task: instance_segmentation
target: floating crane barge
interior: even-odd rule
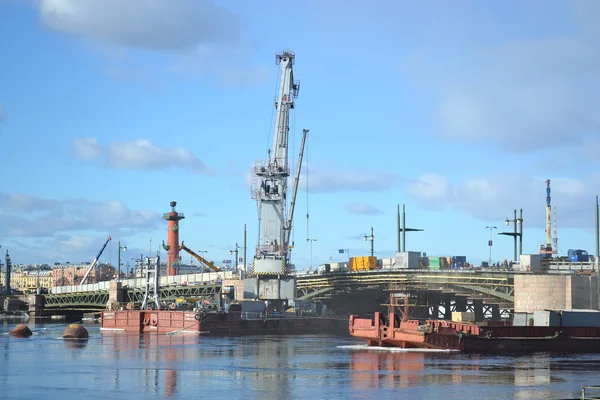
[[[299,83],[294,81],[293,68],[295,57],[293,52],[285,51],[276,55],[276,62],[281,65],[280,84],[277,100],[275,104],[276,112],[273,145],[266,162],[255,165],[253,172],[258,184],[253,186],[253,197],[258,203],[260,232],[250,278],[244,280],[244,292],[250,292],[254,304],[269,302],[279,310],[285,310],[289,299],[295,299],[296,287],[295,277],[290,275],[290,237],[296,196],[305,142],[308,130],[303,130],[301,146],[291,199],[288,213],[287,182],[290,172],[288,161],[289,133],[289,117],[299,90]],[[197,311],[161,310],[158,281],[159,255],[154,259],[147,258],[146,279],[146,293],[140,310],[105,311],[101,316],[101,329],[145,333],[163,333],[186,332],[215,335],[287,334],[326,333],[347,335],[346,318],[306,316],[275,312],[242,313],[241,309],[234,312],[231,305],[228,312],[218,311],[207,312],[201,308]],[[185,217],[175,211],[176,202],[171,202],[172,211],[163,217],[169,221],[168,244],[164,249],[169,251],[167,263],[167,275],[172,276],[175,272],[179,249],[187,251],[212,270],[219,271],[216,267],[188,249],[184,244],[178,245],[179,221]]]

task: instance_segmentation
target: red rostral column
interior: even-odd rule
[[[176,201],[171,201],[170,204],[171,208],[171,212],[163,214],[163,219],[168,220],[168,232],[167,243],[168,247],[167,252],[167,265],[166,276],[176,276],[176,271],[174,265],[179,262],[179,221],[185,218],[183,213],[177,213],[175,207],[177,203]]]

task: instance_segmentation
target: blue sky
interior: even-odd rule
[[[304,2],[180,0],[0,0],[0,114],[1,173],[0,198],[0,244],[9,250],[15,263],[92,260],[108,235],[114,238],[101,260],[116,262],[118,239],[129,248],[125,261],[166,239],[166,222],[160,218],[174,199],[187,218],[181,222],[181,237],[191,249],[207,250],[206,257],[219,263],[230,258],[229,249],[243,242],[243,226],[247,223],[249,259],[256,243],[257,211],[250,194],[250,170],[253,162],[264,158],[272,139],[273,105],[278,76],[275,54],[287,48],[296,52],[295,77],[302,83],[291,124],[293,143],[289,152],[296,159],[303,127],[310,130],[305,160],[308,167],[308,195],[304,169],[295,216],[293,260],[299,269],[310,265],[308,237],[313,238],[313,264],[346,259],[337,249],[350,249],[350,255],[368,255],[370,245],[361,238],[374,227],[376,256],[392,257],[396,249],[396,206],[406,204],[408,225],[425,231],[407,234],[407,249],[434,255],[465,255],[475,264],[488,259],[488,224],[507,231],[502,222],[516,209],[524,208],[524,252],[533,253],[544,240],[545,179],[552,179],[552,202],[557,208],[559,251],[580,247],[594,252],[594,201],[600,190],[600,112],[596,102],[600,79],[599,27],[600,3],[593,1],[435,1],[421,2],[379,1],[308,1]],[[512,258],[512,238],[494,235],[493,260]],[[307,234],[306,210],[311,216]]]

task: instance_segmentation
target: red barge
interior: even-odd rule
[[[241,313],[229,312],[220,312],[208,313],[188,311],[148,310],[125,310],[123,311],[106,311],[101,314],[101,330],[122,331],[134,333],[150,333],[169,334],[181,332],[212,336],[231,336],[277,334],[293,335],[298,334],[347,334],[346,319],[332,317],[298,316],[291,316],[256,318],[243,318]]]
[[[451,350],[469,353],[497,353],[550,352],[573,353],[600,353],[600,327],[586,326],[491,326],[442,320],[427,320],[423,321],[412,319],[404,320],[392,312],[387,319],[380,312],[376,312],[373,319],[366,319],[351,315],[349,321],[349,334],[366,342],[370,346]]]

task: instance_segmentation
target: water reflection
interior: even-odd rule
[[[161,335],[141,335],[118,332],[100,332],[96,326],[89,326],[90,339],[83,343],[65,341],[60,338],[66,325],[35,326],[39,332],[29,339],[15,339],[3,334],[0,343],[4,357],[0,357],[0,386],[2,394],[10,398],[37,398],[60,399],[67,397],[110,398],[198,398],[205,392],[216,398],[256,398],[296,400],[327,398],[409,398],[456,400],[471,397],[507,398],[523,400],[540,399],[575,398],[581,385],[596,383],[600,372],[600,355],[561,356],[541,354],[521,357],[365,350],[353,347],[354,341],[337,338],[303,336],[299,337],[260,336],[241,338],[213,338],[189,334]]]
[[[466,361],[458,355],[413,351],[406,352],[378,350],[370,351],[355,351],[351,353],[350,364],[351,377],[353,386],[358,389],[387,388],[407,388],[419,385],[458,384],[481,380],[479,360],[475,357]]]
[[[147,366],[155,366],[155,368],[142,368],[141,372],[145,393],[159,394],[162,390],[163,395],[169,397],[177,394],[178,390],[179,369],[184,369],[187,364],[198,361],[200,355],[191,348],[186,350],[185,346],[193,346],[198,344],[199,337],[189,334],[174,335],[156,334],[147,334],[141,335],[118,332],[103,332],[101,335],[103,344],[106,351],[113,358],[127,365],[129,361],[134,362],[141,359]],[[119,390],[123,380],[123,375],[131,374],[129,369],[117,369],[115,376],[115,390]]]
[[[89,340],[85,339],[64,339],[63,341],[66,348],[76,349],[80,349],[86,347]]]

